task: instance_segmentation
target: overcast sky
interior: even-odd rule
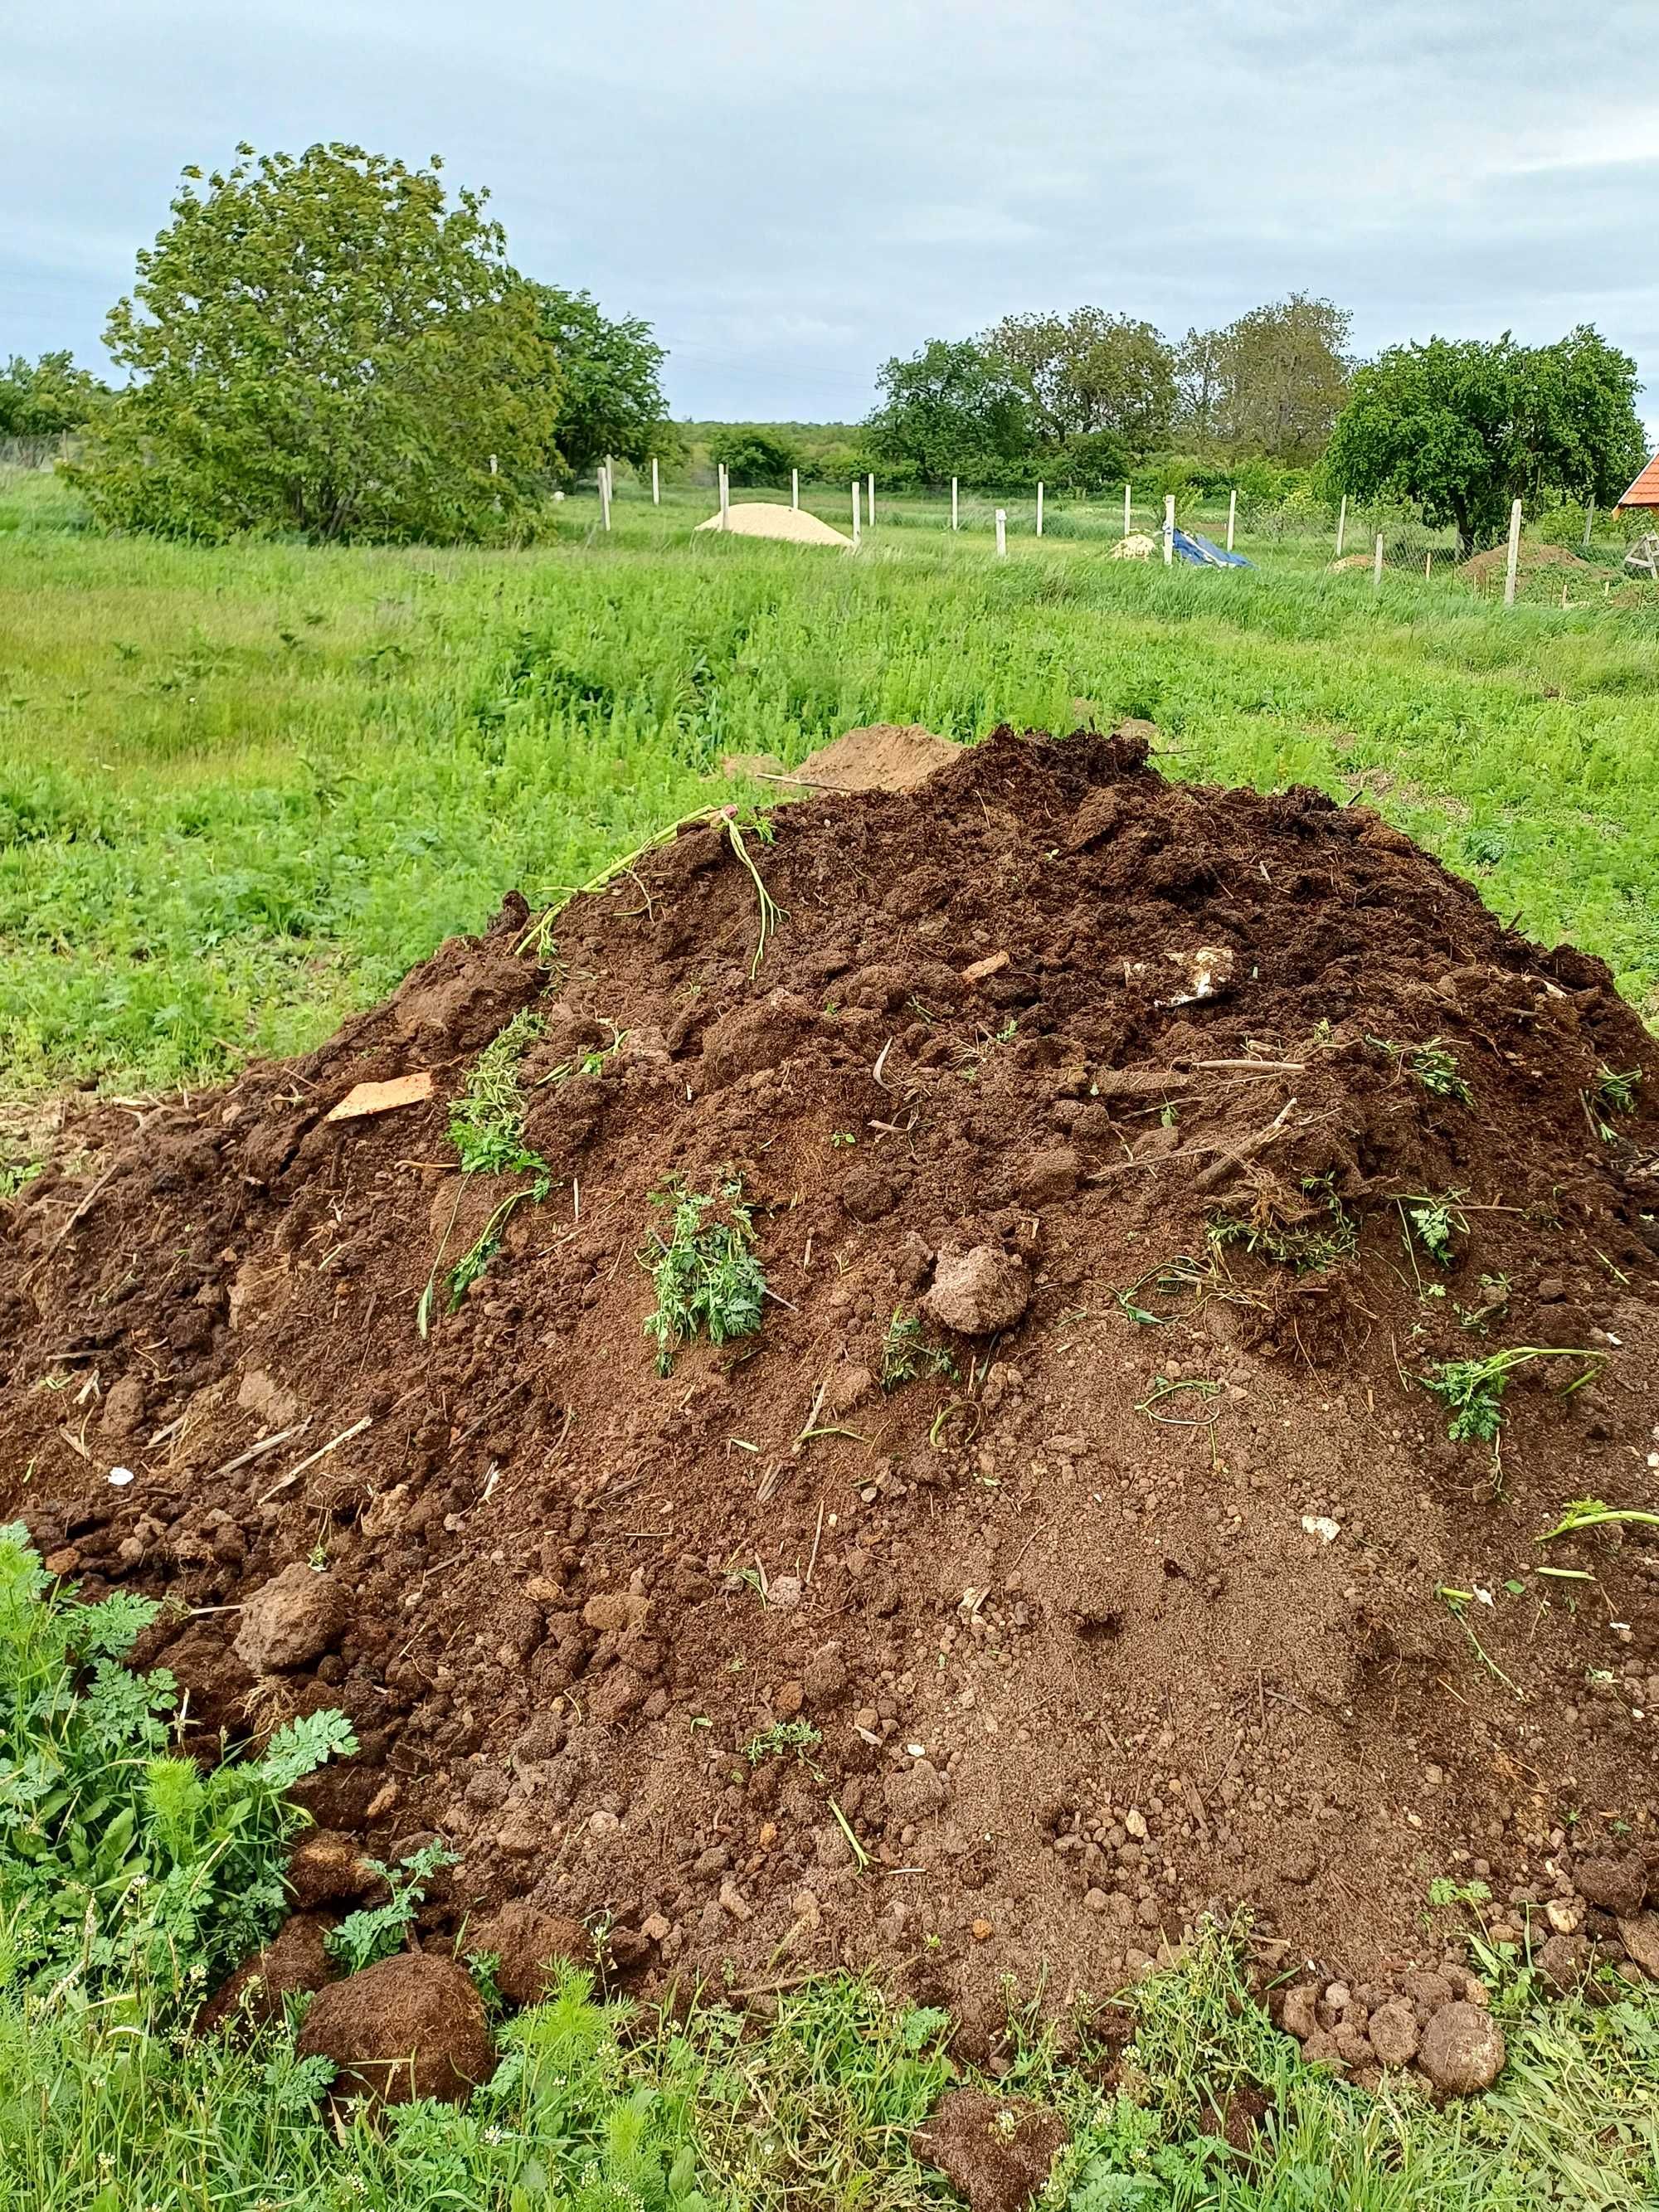
[[[161,227],[181,167],[225,161],[243,137],[264,151],[341,138],[416,161],[441,152],[453,180],[490,185],[519,267],[651,319],[671,351],[668,392],[678,416],[847,419],[867,410],[878,364],[934,335],[964,335],[1008,311],[1093,303],[1148,318],[1175,336],[1299,288],[1352,307],[1359,349],[1433,332],[1546,340],[1586,319],[1637,357],[1659,416],[1659,40],[1650,0],[964,0],[927,6],[917,0],[610,0],[605,6],[488,0],[83,0],[9,13],[0,66],[0,355],[66,344],[100,368],[103,312],[131,281],[134,251]]]

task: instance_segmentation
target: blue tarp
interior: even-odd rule
[[[1191,564],[1222,567],[1254,567],[1241,553],[1225,551],[1200,533],[1176,529],[1172,534],[1172,550],[1176,557]]]

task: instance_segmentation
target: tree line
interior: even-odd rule
[[[129,381],[113,392],[58,351],[0,370],[0,437],[82,433],[70,473],[105,525],[210,539],[246,530],[289,530],[320,539],[514,539],[542,526],[550,492],[610,454],[640,466],[684,454],[661,388],[665,352],[643,319],[606,317],[589,295],[533,281],[514,269],[482,191],[448,191],[436,158],[422,169],[339,143],[263,157],[245,144],[225,171],[185,170],[167,228],[138,257],[134,289],[110,312],[105,344]],[[879,368],[875,408],[842,444],[757,425],[724,425],[709,443],[736,483],[787,483],[792,466],[833,478],[877,469],[890,489],[957,482],[971,490],[1106,493],[1162,455],[1267,495],[1274,485],[1412,503],[1434,525],[1455,524],[1466,550],[1499,534],[1511,499],[1612,501],[1641,465],[1635,362],[1584,325],[1550,346],[1433,338],[1357,362],[1350,349],[1352,315],[1329,301],[1297,293],[1176,342],[1146,321],[1097,307],[1007,316],[972,337],[936,339]]]

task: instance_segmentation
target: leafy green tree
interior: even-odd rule
[[[94,418],[111,397],[108,387],[88,372],[75,368],[71,354],[67,349],[44,353],[33,363],[21,356],[13,356],[0,372],[0,437],[51,437],[82,428]]]
[[[138,258],[138,283],[110,314],[105,343],[137,381],[111,410],[76,477],[97,515],[112,525],[211,538],[244,529],[289,529],[319,538],[449,540],[500,538],[521,528],[554,454],[559,377],[536,294],[507,264],[503,231],[484,214],[485,194],[464,190],[447,199],[436,162],[422,170],[341,143],[258,157],[246,145],[228,173],[187,169],[167,227]]]
[[[1133,453],[1144,453],[1164,437],[1175,412],[1175,352],[1152,324],[1086,306],[1067,314],[1031,313],[1006,317],[984,334],[980,343],[989,360],[1006,374],[1026,400],[1036,435],[1046,443],[1062,447],[1081,435],[1113,431]]]
[[[671,425],[659,377],[666,350],[655,342],[649,324],[637,318],[607,319],[589,294],[538,284],[532,287],[539,308],[538,331],[551,348],[561,382],[555,436],[560,458],[573,474],[587,469],[611,455],[637,465],[678,455],[679,441]]]
[[[1322,452],[1346,397],[1351,365],[1346,352],[1352,316],[1328,301],[1293,293],[1286,300],[1255,308],[1224,329],[1210,332],[1189,331],[1178,353],[1178,376],[1182,394],[1182,426],[1196,441],[1293,464],[1314,459]]]
[[[1351,398],[1335,426],[1326,462],[1334,489],[1360,498],[1395,497],[1418,503],[1431,524],[1455,524],[1464,555],[1504,534],[1513,499],[1532,501],[1559,495],[1611,501],[1642,464],[1645,440],[1636,409],[1637,364],[1585,325],[1550,346],[1524,348],[1506,332],[1495,342],[1442,340],[1392,348],[1355,374]]]
[[[1034,439],[1029,407],[1012,374],[974,340],[932,340],[910,359],[890,358],[878,373],[878,384],[884,397],[868,419],[865,433],[878,463],[910,465],[922,480],[940,483],[953,476],[976,486],[1006,482],[1033,451]]]
[[[792,471],[802,464],[799,448],[781,434],[764,425],[722,425],[710,436],[708,448],[711,460],[726,465],[730,482],[736,486],[781,485],[788,483]]]

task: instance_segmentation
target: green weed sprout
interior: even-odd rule
[[[1397,1202],[1424,1249],[1441,1267],[1449,1267],[1455,1257],[1454,1237],[1468,1234],[1468,1220],[1456,1206],[1457,1193],[1449,1192],[1439,1196],[1430,1194],[1407,1194]]]
[[[1559,1358],[1587,1358],[1592,1362],[1580,1382],[1594,1373],[1601,1355],[1581,1347],[1522,1347],[1495,1352],[1484,1358],[1447,1361],[1437,1364],[1419,1378],[1429,1393],[1439,1400],[1450,1413],[1447,1434],[1455,1441],[1492,1441],[1498,1437],[1502,1421],[1501,1401],[1511,1371],[1536,1359]]]
[[[325,1948],[344,1963],[349,1972],[356,1972],[401,1949],[433,1875],[440,1869],[456,1863],[456,1854],[441,1842],[434,1842],[404,1857],[395,1868],[371,1859],[368,1865],[388,1885],[390,1894],[382,1904],[353,1911],[324,1936]]]
[[[957,1369],[949,1351],[927,1343],[920,1316],[905,1316],[902,1309],[895,1310],[884,1343],[879,1379],[882,1390],[890,1392],[925,1375],[957,1378]]]
[[[1473,1103],[1473,1094],[1459,1073],[1459,1062],[1437,1036],[1420,1043],[1400,1042],[1368,1036],[1366,1042],[1393,1058],[1431,1095],[1450,1098],[1464,1103]]]
[[[1569,1502],[1563,1510],[1562,1516],[1555,1526],[1534,1540],[1541,1545],[1602,1525],[1622,1522],[1659,1528],[1659,1513],[1634,1509],[1611,1507],[1600,1499],[1586,1498]]]
[[[775,1723],[753,1738],[744,1748],[743,1754],[752,1768],[770,1758],[781,1757],[793,1749],[804,1759],[805,1753],[817,1747],[822,1741],[821,1733],[811,1722],[801,1717],[786,1722]]]
[[[1613,1111],[1623,1115],[1632,1115],[1636,1109],[1636,1091],[1643,1079],[1643,1072],[1638,1068],[1618,1073],[1603,1064],[1597,1069],[1596,1096]]]
[[[726,1219],[704,1222],[718,1200],[678,1187],[653,1194],[653,1203],[672,1206],[671,1234],[665,1237],[654,1227],[641,1260],[651,1273],[657,1304],[644,1323],[645,1334],[657,1340],[657,1372],[670,1374],[676,1350],[702,1331],[715,1346],[757,1332],[761,1325],[767,1281],[756,1253],[750,1209],[741,1202],[741,1184],[731,1182],[721,1187]]]
[[[1326,1271],[1357,1250],[1358,1224],[1345,1209],[1328,1176],[1304,1178],[1302,1188],[1317,1200],[1327,1221],[1316,1213],[1311,1219],[1287,1221],[1268,1216],[1248,1218],[1224,1213],[1211,1216],[1206,1231],[1213,1246],[1241,1245],[1248,1253],[1304,1273]]]
[[[524,1008],[511,1019],[477,1058],[464,1092],[452,1108],[447,1133],[458,1153],[464,1174],[545,1170],[545,1163],[522,1145],[522,1127],[526,1105],[518,1071],[524,1054],[544,1031],[541,1017]]]

